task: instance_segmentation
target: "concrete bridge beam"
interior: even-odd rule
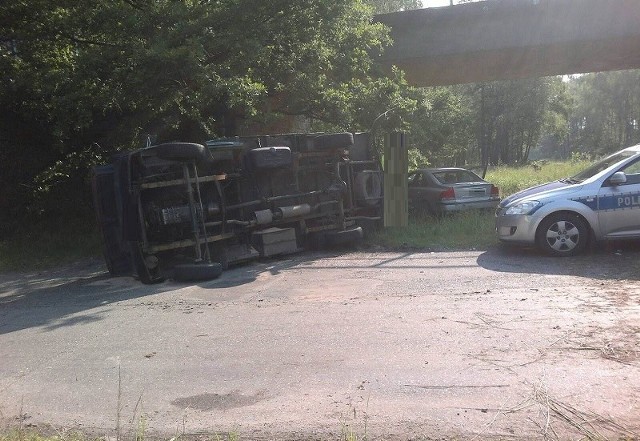
[[[419,86],[429,86],[603,71],[640,68],[640,0],[488,0],[446,7],[401,12],[376,16],[376,21],[389,25],[394,43],[378,61],[389,70],[393,64],[404,70],[410,83]]]

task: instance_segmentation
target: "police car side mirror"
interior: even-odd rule
[[[627,182],[627,179],[625,173],[620,171],[615,173],[609,178],[609,182],[610,184],[615,186],[623,184]]]

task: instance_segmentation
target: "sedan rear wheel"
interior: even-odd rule
[[[579,216],[569,213],[556,213],[544,219],[539,226],[537,233],[537,243],[540,248],[548,254],[555,256],[572,256],[581,253],[586,248],[588,237],[588,226]]]

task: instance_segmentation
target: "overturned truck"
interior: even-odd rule
[[[94,168],[92,183],[97,218],[103,235],[106,264],[111,275],[135,275],[145,284],[161,282],[167,278],[178,280],[207,280],[219,276],[228,265],[259,257],[269,257],[333,245],[358,242],[363,236],[363,228],[373,228],[382,217],[382,174],[379,161],[373,158],[368,134],[335,133],[331,134],[295,134],[217,139],[202,144],[186,143],[165,143],[115,155],[110,164]]]

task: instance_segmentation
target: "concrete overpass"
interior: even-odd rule
[[[428,86],[602,71],[640,68],[640,0],[489,0],[480,2],[380,15],[375,20],[390,26],[394,44],[379,61],[388,69],[393,64],[404,70],[410,83],[419,86]]]

